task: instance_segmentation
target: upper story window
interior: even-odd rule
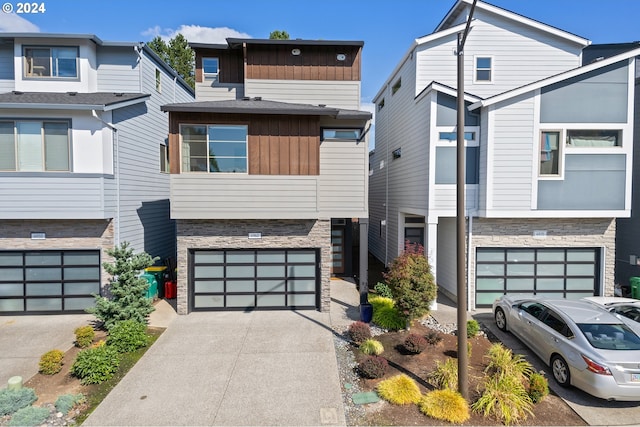
[[[0,171],[21,171],[30,172],[53,171],[70,171],[69,121],[48,121],[26,120],[23,121],[0,121]]]
[[[24,47],[24,76],[31,78],[78,78],[78,60],[79,52],[77,47]]]
[[[385,99],[383,98],[377,106],[377,110],[379,111],[384,107],[385,103]]]
[[[202,58],[202,62],[203,74],[205,80],[217,80],[219,73],[219,62],[218,58]]]
[[[457,141],[457,132],[453,131],[454,132],[439,132],[439,140],[453,141]],[[464,132],[464,137],[465,141],[475,141],[475,132]]]
[[[248,127],[244,125],[181,125],[180,132],[182,143],[182,172],[247,173],[248,169],[247,154],[247,145]]]
[[[581,130],[567,130],[567,141],[566,139],[567,146],[578,147],[614,147],[621,146],[621,131],[617,130],[587,130],[583,129]]]
[[[352,140],[359,141],[361,134],[361,129],[353,128],[346,129],[326,128],[322,128],[322,140]]]
[[[394,84],[392,87],[392,95],[394,95],[401,87],[402,82],[400,77]]]
[[[560,155],[561,157],[560,131],[541,131],[540,150],[540,162],[539,175],[545,175],[558,176],[560,173]]]
[[[493,59],[490,57],[475,57],[475,72],[474,74],[475,78],[475,82],[493,82]]]
[[[170,172],[169,165],[169,148],[168,146],[164,144],[160,144],[160,158],[160,172],[164,173],[168,173]]]
[[[160,93],[161,93],[162,89],[161,80],[161,71],[158,69],[156,69],[155,72],[155,87],[157,92]]]

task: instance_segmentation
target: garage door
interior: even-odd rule
[[[319,253],[317,249],[283,249],[271,250],[192,250],[190,254],[191,261],[190,284],[191,310],[235,310],[246,309],[315,308],[319,306],[318,296],[319,280]]]
[[[0,313],[46,314],[83,312],[88,307],[93,306],[95,299],[93,294],[100,294],[100,251],[0,251]]]
[[[505,294],[520,293],[533,293],[547,297],[576,299],[597,294],[600,280],[600,249],[596,248],[476,248],[476,306],[481,307],[491,306],[495,298]]]

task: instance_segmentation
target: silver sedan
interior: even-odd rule
[[[640,401],[640,337],[618,318],[587,301],[558,299],[549,299],[533,296],[504,295],[493,302],[494,317],[498,328],[504,331],[510,331],[551,367],[552,374],[557,383],[565,387],[572,385],[596,397],[609,400],[632,401]]]
[[[594,296],[592,297],[585,297],[583,299],[594,303],[615,314],[633,330],[638,334],[640,334],[640,300],[622,297],[612,297]]]

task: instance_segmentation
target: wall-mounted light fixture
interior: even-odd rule
[[[345,61],[346,59],[346,55],[341,53],[339,53],[338,55],[337,53],[336,59],[339,61]]]
[[[45,240],[46,238],[46,233],[42,232],[31,232],[30,235],[32,240]]]
[[[299,56],[301,54],[301,50],[297,48],[293,48],[295,49],[292,49],[291,54],[295,56]]]

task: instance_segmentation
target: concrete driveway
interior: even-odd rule
[[[0,388],[5,387],[10,377],[21,376],[25,382],[38,372],[39,361],[42,354],[54,349],[66,351],[74,345],[75,336],[74,332],[77,327],[87,325],[96,318],[87,314],[79,314],[75,315],[0,316]]]

